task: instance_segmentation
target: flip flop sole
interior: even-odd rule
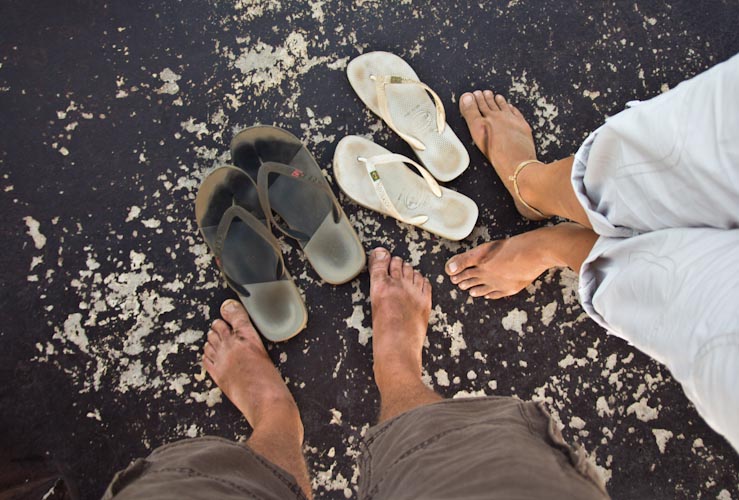
[[[255,328],[266,338],[273,341],[284,341],[294,336],[306,327],[307,321],[307,310],[298,290],[286,269],[279,277],[280,256],[275,253],[274,246],[269,243],[248,224],[234,218],[228,229],[219,259],[222,272],[228,277],[229,285],[238,295],[245,307]],[[216,254],[216,241],[218,227],[225,211],[233,205],[235,198],[240,201],[249,193],[245,186],[252,184],[244,172],[235,167],[222,167],[212,172],[201,184],[195,203],[196,219],[201,233],[211,251]],[[242,290],[235,288],[232,283],[237,284]]]
[[[325,196],[316,196],[315,192],[299,182],[284,176],[277,176],[269,185],[268,194],[271,207],[289,226],[311,236],[307,242],[298,241],[308,260],[322,279],[330,284],[341,284],[350,281],[365,268],[366,256],[360,240],[343,211],[338,221],[334,221],[331,212],[333,203]],[[237,165],[255,178],[261,165],[266,162],[278,162],[298,168],[330,189],[317,162],[300,140],[292,134],[280,128],[269,126],[254,126],[241,131],[231,142],[231,157]]]
[[[447,124],[442,133],[438,132],[436,121],[436,109],[433,101],[423,89],[412,85],[389,85],[386,90],[388,107],[397,129],[418,139],[425,145],[426,150],[413,150],[421,161],[433,176],[443,182],[449,181],[461,175],[469,166],[469,155],[463,144]],[[376,114],[384,119],[378,100],[375,82],[370,79],[370,75],[399,76],[419,81],[418,76],[408,63],[396,55],[386,52],[369,52],[354,59],[347,65],[347,75],[351,85],[362,101]]]
[[[377,165],[376,170],[380,178],[384,180],[384,186],[390,199],[403,217],[408,219],[418,216],[428,216],[428,221],[417,227],[451,240],[460,240],[468,236],[474,228],[478,215],[478,207],[473,200],[455,191],[441,187],[442,197],[436,197],[421,176],[417,175],[402,162]],[[365,166],[358,158],[368,158],[391,153],[386,149],[360,136],[347,136],[341,140],[337,146],[334,157],[334,171],[337,182],[343,191],[353,200],[364,207],[389,215],[379,198]]]

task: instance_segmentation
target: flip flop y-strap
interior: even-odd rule
[[[298,168],[277,162],[264,162],[260,167],[257,176],[257,185],[260,203],[266,216],[277,229],[286,235],[300,241],[306,241],[310,240],[312,236],[298,230],[283,226],[274,219],[269,198],[269,175],[272,174],[282,175],[307,184],[318,189],[329,198],[332,204],[332,213],[334,222],[338,223],[343,212],[333,193],[323,177],[318,178]]]
[[[415,149],[422,151],[427,147],[418,139],[402,132],[398,130],[392,118],[389,108],[386,90],[387,85],[402,84],[407,84],[419,86],[429,93],[433,99],[436,110],[437,129],[440,134],[444,131],[446,124],[445,111],[440,97],[427,85],[420,81],[405,77],[386,75],[370,75],[370,79],[375,82],[378,102],[382,115],[388,126]]]
[[[406,163],[414,166],[425,180],[433,194],[438,198],[442,198],[442,192],[440,186],[431,174],[422,166],[416,162],[402,155],[393,153],[377,155],[368,158],[358,156],[357,160],[364,164],[370,177],[374,189],[381,203],[391,216],[403,222],[415,225],[421,225],[428,221],[429,217],[425,215],[419,215],[408,218],[402,216],[393,203],[385,188],[384,184],[376,168],[377,165],[392,163]]]
[[[218,266],[227,282],[234,288],[240,291],[246,296],[250,295],[243,285],[235,282],[229,278],[223,270],[221,264],[221,256],[227,235],[234,219],[238,219],[245,224],[270,245],[278,256],[277,276],[282,277],[285,272],[285,265],[279,243],[272,233],[267,228],[267,227],[248,211],[239,205],[233,205],[225,211],[218,225],[213,250],[216,257]]]

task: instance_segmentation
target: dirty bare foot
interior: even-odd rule
[[[546,270],[553,267],[569,267],[579,273],[581,266],[598,238],[592,230],[575,223],[563,223],[556,226],[542,228],[505,239],[484,243],[468,251],[451,258],[445,266],[452,282],[469,293],[472,297],[484,297],[488,299],[497,299],[516,294],[531,283]]]
[[[213,322],[204,350],[203,363],[206,369],[218,386],[243,414],[254,430],[246,444],[255,452],[291,473],[307,497],[312,498],[310,479],[302,452],[304,430],[297,406],[277,369],[270,359],[259,335],[252,324],[244,307],[236,300],[226,300],[221,307],[222,318]]]
[[[244,415],[252,427],[256,429],[264,419],[274,419],[276,413],[299,419],[298,409],[281,376],[269,357],[259,335],[252,324],[244,307],[235,300],[226,300],[221,307],[222,319],[218,319],[213,322],[204,351],[203,362],[206,369],[220,389]]]
[[[399,375],[421,377],[421,354],[429,320],[431,305],[431,287],[429,281],[399,257],[392,257],[386,249],[375,249],[370,256],[369,268],[371,280],[370,291],[372,310],[374,369],[377,382]]]
[[[474,142],[491,163],[507,189],[513,197],[515,205],[521,215],[531,220],[542,220],[540,216],[523,205],[514,191],[513,183],[510,179],[518,165],[524,161],[537,159],[531,128],[517,108],[511,104],[500,94],[496,95],[490,90],[482,91],[477,90],[473,93],[464,93],[460,99],[460,110],[467,123]],[[544,165],[532,164],[522,169],[517,178],[522,198],[536,209],[540,208],[533,204],[535,193],[531,187],[538,172]]]
[[[373,334],[374,375],[381,395],[381,421],[420,405],[436,401],[442,398],[425,386],[421,380],[422,366],[422,352],[430,315],[432,295],[430,281],[399,257],[392,257],[385,248],[377,248],[371,252],[369,263]]]

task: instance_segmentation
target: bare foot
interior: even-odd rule
[[[467,123],[473,140],[493,166],[506,187],[513,197],[516,208],[522,216],[532,220],[542,220],[540,216],[523,205],[518,198],[513,188],[513,183],[510,179],[518,165],[524,161],[537,159],[531,128],[517,108],[511,104],[500,94],[495,95],[489,89],[483,92],[478,90],[473,93],[464,93],[460,99],[460,110]],[[518,183],[522,198],[530,203],[532,194],[527,182],[541,165],[536,164],[525,167],[519,174]]]
[[[579,273],[582,265],[599,237],[592,230],[574,223],[562,223],[555,226],[541,228],[506,239],[484,243],[468,251],[453,257],[446,263],[446,271],[450,276],[451,281],[474,297],[484,297],[488,299],[497,299],[516,294],[531,283],[546,270],[555,267],[569,267]]]
[[[451,281],[474,297],[484,297],[488,299],[496,299],[516,294],[532,282],[549,267],[543,263],[538,251],[536,230],[506,239],[484,243],[449,260],[446,266],[446,271],[451,277]]]
[[[398,257],[392,257],[386,249],[379,248],[372,251],[369,261],[370,282],[370,294],[372,309],[374,369],[376,382],[382,394],[384,387],[420,381],[421,374],[422,352],[430,315],[432,294],[430,282],[411,266]]]
[[[222,319],[215,320],[209,333],[203,356],[204,366],[217,385],[244,415],[252,427],[256,429],[263,420],[286,419],[300,421],[298,409],[281,376],[269,357],[259,335],[252,324],[244,307],[235,300],[226,300],[221,307]],[[300,439],[302,443],[302,425],[300,425]]]

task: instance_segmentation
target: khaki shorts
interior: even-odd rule
[[[505,397],[448,400],[417,408],[372,428],[362,444],[359,499],[431,499],[556,498],[579,499],[608,498],[603,483],[581,447],[571,447],[565,443],[555,423],[541,405]],[[291,475],[250,450],[247,446],[212,437],[173,442],[156,450],[146,459],[140,459],[116,475],[103,498],[216,498],[301,499],[305,498]]]

